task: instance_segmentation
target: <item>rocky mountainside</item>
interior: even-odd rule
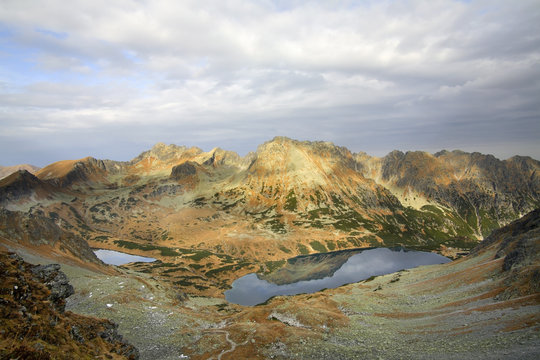
[[[28,164],[20,164],[22,165],[8,166],[0,166],[0,179],[1,179],[19,170],[25,170],[31,173],[35,173],[36,172],[40,169],[39,167]]]
[[[504,300],[516,297],[536,294],[540,294],[540,209],[536,209],[522,218],[519,219],[500,229],[494,231],[472,251],[473,256],[491,249],[495,254],[494,259],[503,259],[502,271],[505,276],[505,290],[497,297]]]
[[[138,351],[117,333],[117,325],[107,320],[84,316],[65,311],[65,299],[74,293],[74,289],[69,283],[66,276],[60,270],[59,264],[36,266],[27,263],[14,253],[9,254],[0,252],[0,271],[1,275],[0,302],[0,359],[138,359]]]
[[[43,212],[37,211],[28,213],[18,212],[14,212],[4,209],[0,209],[0,239],[9,239],[10,242],[18,245],[36,250],[43,247],[50,255],[57,254],[61,254],[67,257],[78,259],[97,264],[102,264],[91,249],[86,241],[80,237],[60,227],[55,220],[59,221],[59,219],[53,219],[45,216]]]
[[[36,173],[18,172],[0,181],[0,205],[9,212],[3,217],[28,218],[43,224],[51,222],[73,237],[84,239],[93,247],[128,250],[133,253],[153,256],[171,265],[168,273],[172,281],[197,287],[193,291],[226,286],[230,279],[254,270],[269,271],[285,259],[296,255],[367,246],[403,246],[439,252],[452,257],[465,253],[493,230],[540,206],[540,162],[527,157],[515,157],[502,161],[486,154],[443,151],[434,155],[422,152],[393,152],[382,158],[371,157],[364,153],[357,154],[328,142],[303,142],[277,136],[244,157],[218,148],[210,151],[160,143],[128,162],[95,159],[67,160],[48,165]],[[23,228],[11,227],[12,234],[3,238],[12,241]],[[154,268],[145,268],[149,273],[160,272]]]

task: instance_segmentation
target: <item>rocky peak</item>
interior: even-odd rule
[[[266,142],[259,146],[256,152],[257,159],[273,159],[277,161],[288,161],[292,160],[291,155],[302,153],[306,155],[308,158],[320,160],[327,163],[336,164],[341,163],[350,166],[349,162],[354,162],[354,156],[347,148],[337,146],[331,142],[325,141],[299,141],[283,137],[276,137],[270,141]]]
[[[536,176],[538,176],[537,172],[540,168],[540,161],[538,161],[528,156],[515,156],[505,161],[509,164],[516,167],[518,169],[522,171],[524,171],[536,173]]]
[[[203,152],[202,150],[196,147],[189,148],[189,149],[185,146],[180,146],[172,144],[168,145],[160,142],[155,144],[151,149],[142,153],[137,157],[130,162],[132,163],[136,163],[146,158],[151,157],[158,159],[163,162],[167,162],[172,160],[181,158],[188,150],[195,155]]]
[[[224,166],[243,168],[250,164],[248,162],[246,165],[246,159],[239,156],[236,152],[224,150],[218,147],[211,150],[209,153],[200,154],[205,156],[201,159],[203,165],[215,167]]]
[[[23,170],[18,170],[14,172],[8,176],[0,180],[0,186],[6,186],[15,183],[23,182],[26,183],[34,183],[39,182],[39,179],[35,176],[26,170],[22,169]]]
[[[13,173],[19,170],[25,170],[31,173],[33,173],[37,172],[40,168],[29,164],[20,164],[22,165],[8,166],[0,166],[0,179],[1,179],[8,176]]]
[[[320,173],[325,172],[320,168],[325,165],[327,159],[323,159],[323,164],[318,164],[315,162],[318,157],[314,153],[310,143],[305,143],[281,137],[278,137],[259,146],[256,153],[256,158],[249,168],[250,173],[265,177],[286,176],[290,178],[297,178],[303,181],[313,182],[320,184],[324,184],[324,176]]]
[[[106,183],[106,178],[109,174],[118,172],[125,167],[125,163],[108,160],[102,160],[91,157],[87,157],[79,160],[68,160],[56,162],[41,169],[36,175],[40,179],[56,186],[65,187],[69,186],[75,183],[84,183],[88,182],[101,183]]]
[[[37,177],[25,170],[19,170],[0,180],[0,203],[8,200],[15,201],[22,197],[29,195],[37,189],[44,187],[44,185]]]

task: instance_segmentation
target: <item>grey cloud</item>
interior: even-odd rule
[[[112,158],[134,155],[158,141],[207,147],[220,146],[244,153],[255,148],[257,144],[276,135],[315,140],[330,140],[339,144],[380,155],[396,148],[404,150],[449,148],[484,149],[502,156],[513,152],[540,157],[538,145],[540,77],[540,8],[537,0],[511,2],[500,0],[462,2],[388,1],[366,2],[344,1],[330,3],[308,2],[245,1],[209,2],[144,1],[124,2],[50,1],[45,9],[32,9],[31,1],[3,1],[0,22],[10,29],[9,42],[34,54],[32,74],[24,74],[31,84],[17,84],[17,77],[7,77],[0,91],[0,126],[2,133],[3,166],[20,159],[9,148],[32,149],[39,143],[44,149],[23,162],[45,162],[64,152],[99,154]],[[35,29],[49,30],[67,35],[56,37]],[[6,61],[7,72],[19,70]]]

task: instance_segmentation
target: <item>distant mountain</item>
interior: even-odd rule
[[[8,166],[0,166],[0,179],[1,179],[19,170],[25,170],[31,173],[33,173],[37,172],[40,168],[32,165],[26,164],[20,164],[22,165]]]
[[[502,161],[490,155],[457,151],[435,153],[394,151],[382,158],[356,153],[328,142],[303,142],[277,136],[244,157],[218,148],[210,151],[160,143],[127,163],[90,158],[62,161],[46,166],[34,174],[20,172],[0,182],[0,204],[6,209],[51,219],[63,230],[87,240],[91,246],[121,249],[127,247],[136,252],[159,255],[158,249],[174,251],[206,251],[216,257],[206,256],[204,261],[213,261],[213,266],[239,264],[238,271],[247,271],[249,262],[271,268],[273,263],[295,255],[366,246],[405,246],[455,256],[472,248],[494,229],[503,226],[540,206],[540,162],[529,157],[515,157]],[[197,266],[194,272],[204,277],[205,271]],[[190,256],[182,258],[188,266]]]

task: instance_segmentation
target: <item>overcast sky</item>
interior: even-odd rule
[[[459,149],[493,154],[502,159],[518,154],[540,158],[540,0],[409,0],[308,1],[264,0],[191,1],[161,0],[0,0],[0,166],[28,163],[43,166],[54,161],[88,156],[128,161],[157,142],[200,147],[206,151],[218,146],[244,154],[277,135],[303,140],[325,140],[379,157],[394,149],[437,151],[443,149]]]

